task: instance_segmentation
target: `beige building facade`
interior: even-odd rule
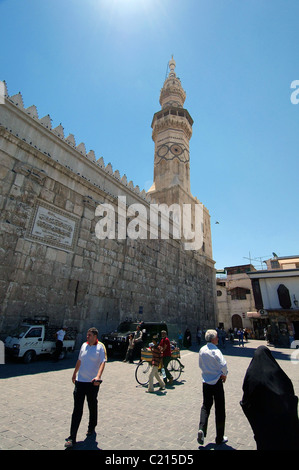
[[[223,274],[218,274],[216,282],[217,284],[217,303],[219,324],[224,326],[225,331],[236,328],[246,328],[250,330],[254,330],[253,319],[247,312],[253,313],[255,310],[255,305],[251,282],[247,272],[254,271],[254,267],[251,265],[241,265],[239,266],[228,267],[224,268]]]
[[[62,125],[53,128],[50,116],[40,118],[35,105],[25,108],[21,94],[10,96],[4,83],[4,102],[0,106],[0,205],[1,209],[0,228],[0,331],[3,336],[26,316],[48,315],[51,323],[76,327],[83,335],[88,327],[95,326],[103,333],[114,328],[125,318],[168,322],[175,331],[189,327],[195,332],[197,325],[206,328],[216,325],[215,273],[208,211],[190,193],[190,169],[189,140],[191,136],[191,119],[188,112],[182,108],[184,95],[179,81],[174,75],[174,65],[171,60],[170,71],[161,95],[163,116],[155,115],[153,121],[153,138],[155,142],[154,185],[148,193],[133,184],[126,175],[122,176],[101,158],[97,159],[93,151],[87,152],[84,143],[77,144],[73,135],[65,136]],[[172,234],[166,240],[161,237],[151,238],[146,218],[146,236],[131,238],[126,231],[120,236],[120,224],[119,205],[121,199],[126,229],[135,221],[135,229],[139,224],[131,216],[135,204],[144,208],[146,214],[150,214],[151,204],[172,203],[180,205],[197,202],[202,208],[203,220],[201,226],[202,243],[199,249],[187,249],[183,241]],[[108,233],[106,238],[100,237],[97,230],[107,214],[101,210],[104,206],[115,210],[115,216],[109,219],[115,229]],[[193,216],[191,226],[195,229],[196,221]]]

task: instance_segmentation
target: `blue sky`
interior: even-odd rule
[[[160,109],[159,96],[165,78],[168,62],[173,54],[177,64],[176,71],[187,94],[185,105],[194,120],[193,135],[190,142],[191,160],[191,191],[209,210],[211,218],[213,253],[217,268],[247,263],[250,256],[257,268],[261,266],[259,259],[270,257],[273,251],[280,256],[299,255],[298,243],[299,105],[291,104],[291,82],[299,79],[299,0],[0,0],[1,44],[0,80],[6,80],[9,94],[22,93],[25,107],[35,104],[40,117],[51,114],[53,128],[62,123],[65,134],[74,133],[77,144],[84,142],[87,150],[94,150],[97,158],[103,158],[142,189],[149,189],[153,176],[154,144],[151,137],[152,115]]]

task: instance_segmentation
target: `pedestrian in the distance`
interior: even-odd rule
[[[62,327],[59,331],[56,332],[56,347],[55,351],[53,355],[54,361],[58,361],[62,351],[63,347],[63,342],[66,332],[67,328],[66,327]]]
[[[135,333],[134,332],[133,343],[134,347],[133,352],[133,359],[138,359],[140,362],[141,358],[141,350],[143,346],[143,336],[142,325],[137,325]]]
[[[183,335],[181,331],[181,329],[178,334],[178,346],[181,350],[183,346]]]
[[[128,346],[126,354],[126,356],[123,362],[127,362],[128,361],[131,363],[133,363],[133,357],[134,343],[133,334],[130,334],[128,340]]]
[[[242,328],[240,328],[237,333],[237,334],[239,341],[239,346],[241,346],[241,344],[244,348],[244,332]]]
[[[192,345],[192,341],[191,332],[189,328],[188,328],[185,330],[183,342],[184,348],[185,346],[188,350]]]
[[[162,339],[161,337],[160,345],[162,349],[163,355],[163,366],[166,374],[165,383],[169,383],[167,384],[172,385],[173,381],[173,378],[169,370],[168,371],[168,366],[171,359],[171,350],[170,341],[167,336],[167,332],[163,329],[161,332]]]
[[[92,435],[95,431],[98,415],[98,406],[97,397],[102,376],[107,358],[106,350],[104,345],[98,341],[98,330],[95,328],[90,328],[87,333],[87,341],[82,345],[72,378],[73,383],[75,384],[74,395],[74,407],[71,422],[70,435],[66,440],[65,447],[71,447],[75,445],[78,430],[82,417],[85,398],[86,396],[89,410],[89,422],[87,435]]]
[[[206,437],[208,424],[208,420],[213,402],[215,403],[216,437],[216,444],[221,444],[227,442],[227,437],[224,436],[225,424],[225,399],[223,385],[226,379],[228,373],[226,360],[219,349],[217,348],[218,340],[218,335],[216,330],[207,330],[205,336],[207,344],[200,349],[199,354],[199,366],[202,372],[203,390],[203,403],[201,409],[198,436],[198,443],[202,445],[204,444],[204,437]]]

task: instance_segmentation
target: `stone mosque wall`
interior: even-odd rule
[[[166,240],[98,239],[95,233],[97,218],[94,211],[99,204],[108,203],[116,207],[118,196],[126,196],[127,205],[135,203],[142,204],[148,208],[151,201],[150,197],[117,171],[113,171],[111,164],[106,165],[101,157],[97,160],[92,150],[88,154],[83,143],[76,145],[74,135],[65,136],[61,125],[53,129],[49,115],[40,119],[35,105],[25,109],[21,93],[10,97],[5,89],[6,98],[4,104],[0,105],[0,209],[0,336],[4,337],[9,330],[16,327],[24,316],[48,315],[52,324],[76,327],[83,336],[88,327],[95,326],[103,333],[115,328],[119,322],[127,318],[169,322],[175,329],[184,331],[187,326],[194,332],[197,326],[206,327],[215,326],[215,273],[213,261],[202,253],[185,250],[180,240],[172,239]]]

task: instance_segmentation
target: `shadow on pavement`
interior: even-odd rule
[[[79,350],[76,350],[72,352],[68,352],[66,357],[62,359],[57,362],[54,362],[50,354],[46,354],[36,357],[34,361],[28,364],[23,363],[21,359],[14,358],[7,356],[5,358],[5,364],[0,366],[0,378],[6,379],[8,378],[20,376],[31,375],[56,371],[61,370],[70,369],[74,368],[78,358]],[[119,358],[108,358],[109,362],[119,361]]]
[[[88,436],[84,441],[78,441],[72,448],[68,448],[64,449],[69,451],[72,450],[102,450],[98,447],[98,443],[96,440],[96,434],[95,432],[92,436]]]
[[[19,360],[11,358],[6,358],[4,365],[0,365],[0,379],[5,379],[13,377],[43,373],[51,372],[59,370],[71,369],[74,368],[78,357],[78,351],[73,352],[68,354],[64,359],[54,362],[50,355],[46,355],[38,356],[32,363],[26,364]]]
[[[258,346],[263,345],[269,348],[274,358],[280,360],[285,360],[289,361],[291,354],[293,350],[291,349],[280,348],[276,348],[273,346],[268,346],[266,341],[260,340],[249,340],[244,342],[244,347],[239,345],[236,339],[233,344],[230,340],[226,340],[224,347],[218,344],[218,348],[220,349],[224,356],[235,356],[253,358],[254,353]],[[193,352],[199,352],[200,348],[206,344],[203,340],[199,345],[193,345],[189,350]]]
[[[222,444],[218,445],[214,443],[210,443],[204,446],[201,446],[197,449],[200,450],[219,450],[223,451],[224,450],[236,450],[236,449],[226,444]]]
[[[4,365],[0,365],[0,380],[13,377],[43,373],[74,368],[77,360],[79,351],[75,351],[71,353],[68,353],[67,357],[57,362],[53,362],[52,358],[48,355],[43,355],[36,358],[36,360],[31,363],[27,364],[22,363],[21,360],[17,360],[10,358],[6,358]],[[266,345],[266,342],[262,341],[253,341],[252,345],[250,339],[248,342],[244,342],[244,347],[238,345],[237,340],[233,343],[227,340],[224,347],[219,347],[224,356],[235,356],[252,358],[257,347],[262,344]],[[292,349],[289,353],[274,348],[270,346],[269,348],[274,358],[278,360],[290,360]],[[199,345],[194,345],[188,350],[181,350],[183,351],[198,352],[199,350],[205,343],[203,342]],[[108,357],[108,362],[121,361],[121,359],[117,357]],[[137,366],[138,362],[137,360],[133,363]],[[185,381],[181,379],[177,383]],[[184,360],[184,353],[181,359]]]
[[[269,348],[274,358],[278,360],[285,360],[290,361],[290,353],[286,353],[282,351],[275,349],[272,347],[267,346],[266,342],[257,342],[253,345],[251,345],[250,340],[248,342],[244,342],[244,346],[239,346],[237,341],[233,344],[227,340],[225,347],[218,347],[222,352],[224,356],[235,356],[253,358],[254,354],[256,350],[259,345],[263,345]]]

